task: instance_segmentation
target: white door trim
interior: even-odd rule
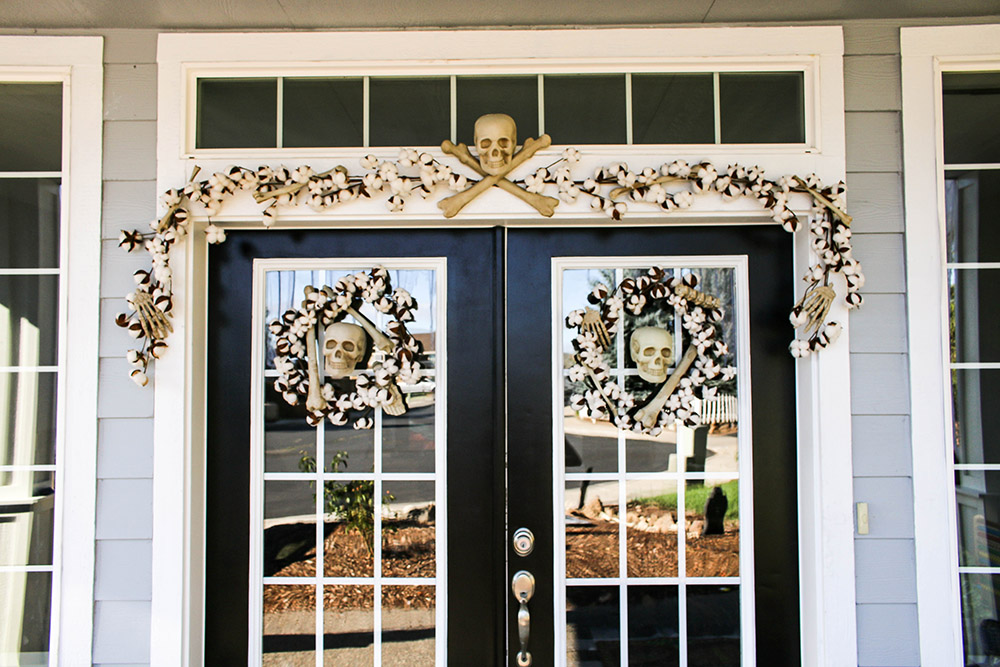
[[[955,497],[954,492],[948,354],[949,336],[946,291],[943,130],[941,87],[941,71],[984,68],[1000,69],[1000,25],[901,28],[901,56],[906,233],[908,335],[913,472],[918,622],[922,665],[963,664]]]
[[[814,27],[367,32],[321,33],[212,33],[160,35],[158,57],[158,190],[183,185],[192,165],[187,149],[191,71],[257,71],[261,69],[342,66],[357,71],[389,71],[404,66],[410,74],[450,71],[468,62],[501,68],[529,57],[537,65],[593,62],[592,53],[615,53],[621,60],[644,59],[666,68],[739,60],[743,68],[777,59],[809,62],[817,93],[807,107],[815,133],[812,147],[795,150],[761,147],[748,158],[774,173],[816,173],[827,183],[845,178],[842,28],[837,26]],[[204,407],[205,245],[202,235],[194,234],[173,251],[175,331],[170,351],[159,361],[155,376],[153,585],[151,659],[153,665],[201,664]],[[797,362],[798,411],[800,574],[803,665],[839,666],[856,660],[848,317],[842,306],[836,304],[831,316],[846,325],[840,341],[822,353]],[[747,161],[747,149],[722,146],[687,148],[683,154],[662,155],[662,148],[634,147],[615,150],[635,163],[676,158]],[[441,223],[433,205],[426,213],[417,207],[402,216],[376,208],[360,211],[351,224],[365,226]],[[537,216],[525,214],[505,197],[485,198],[478,214],[469,216],[474,223],[525,220],[537,224]],[[745,219],[749,211],[705,196],[700,213],[687,219],[732,219],[734,209]],[[259,217],[257,208],[236,201],[216,222],[236,226]],[[330,226],[329,215],[283,215],[287,226]],[[802,275],[808,265],[809,249],[805,233],[796,238],[795,274]],[[349,152],[342,155],[311,155],[308,161],[316,168],[358,158]],[[231,165],[234,156],[199,156],[196,163],[209,171]],[[572,210],[563,224],[594,224],[603,214]],[[632,216],[635,224],[669,224],[669,218]],[[371,61],[372,54],[391,54],[393,60]],[[280,160],[286,164],[298,157],[290,154]],[[597,156],[607,162],[607,150]]]

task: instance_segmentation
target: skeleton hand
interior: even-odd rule
[[[132,295],[131,301],[143,331],[148,339],[164,339],[173,331],[172,326],[164,313],[154,303],[150,294],[146,291],[138,290]]]
[[[386,413],[393,416],[399,416],[405,414],[407,408],[401,390],[393,381],[388,388],[391,399],[390,403],[383,405],[383,408]]]
[[[835,296],[834,289],[826,285],[817,285],[805,293],[795,308],[807,316],[807,321],[802,325],[806,334],[810,334],[821,327],[829,311]]]
[[[583,320],[580,326],[583,333],[591,333],[595,336],[597,341],[602,347],[607,348],[611,346],[611,341],[608,330],[598,312],[590,308],[586,308],[583,315]]]

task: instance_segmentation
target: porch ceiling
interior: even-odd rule
[[[667,24],[836,21],[849,19],[975,17],[1000,15],[1000,0],[946,0],[914,2],[910,0],[773,0],[750,2],[743,0],[630,0],[626,3],[603,0],[575,0],[567,2],[472,0],[409,1],[405,0],[1,0],[0,5],[0,28],[35,28],[40,29],[105,28],[210,29],[342,29],[494,27],[557,27],[571,22],[575,25],[663,25]]]

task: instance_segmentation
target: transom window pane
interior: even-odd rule
[[[198,99],[197,148],[263,148],[276,146],[277,102],[277,79],[273,78],[245,79],[198,79]]]
[[[370,81],[370,146],[437,146],[450,135],[450,81],[448,77],[431,78],[390,78],[372,77]]]
[[[461,76],[456,79],[457,121],[458,140],[468,145],[473,146],[475,120],[480,116],[489,113],[504,113],[511,116],[517,125],[519,142],[523,142],[526,137],[538,137],[538,76],[498,77],[481,77]]]
[[[949,164],[988,163],[1000,163],[1000,134],[993,129],[1000,115],[1000,72],[947,72],[942,74],[943,92],[943,114],[945,137],[945,162]]]
[[[626,124],[625,87],[626,79],[624,75],[548,75],[544,77],[545,95],[545,130],[557,144],[627,144]]]
[[[62,83],[0,83],[0,171],[60,171],[62,167]]]
[[[722,143],[803,143],[805,139],[804,98],[804,75],[800,72],[778,72],[774,73],[720,73],[719,78],[720,112]]]
[[[283,80],[283,127],[282,146],[289,147],[358,146],[363,146],[363,78],[332,79],[328,78],[288,78]]]
[[[715,143],[714,100],[713,74],[632,74],[632,92],[633,144],[678,144]]]

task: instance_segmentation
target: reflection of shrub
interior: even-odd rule
[[[690,486],[685,489],[685,505],[686,511],[691,511],[700,515],[704,512],[705,504],[714,486],[705,486]],[[728,501],[728,505],[725,520],[737,520],[739,516],[739,507],[738,480],[733,480],[720,485]],[[637,503],[654,505],[664,509],[677,510],[677,493],[671,493],[652,497],[637,499]]]
[[[374,481],[366,480],[351,480],[340,482],[331,480],[324,482],[324,513],[328,515],[336,515],[343,521],[349,531],[356,531],[363,539],[369,553],[373,553],[374,521]],[[340,472],[347,467],[348,452],[344,451],[337,451],[329,465],[329,472],[334,473]],[[317,471],[315,458],[302,451],[298,467],[302,472],[313,473]],[[383,494],[382,503],[387,504],[396,499],[389,492]]]

